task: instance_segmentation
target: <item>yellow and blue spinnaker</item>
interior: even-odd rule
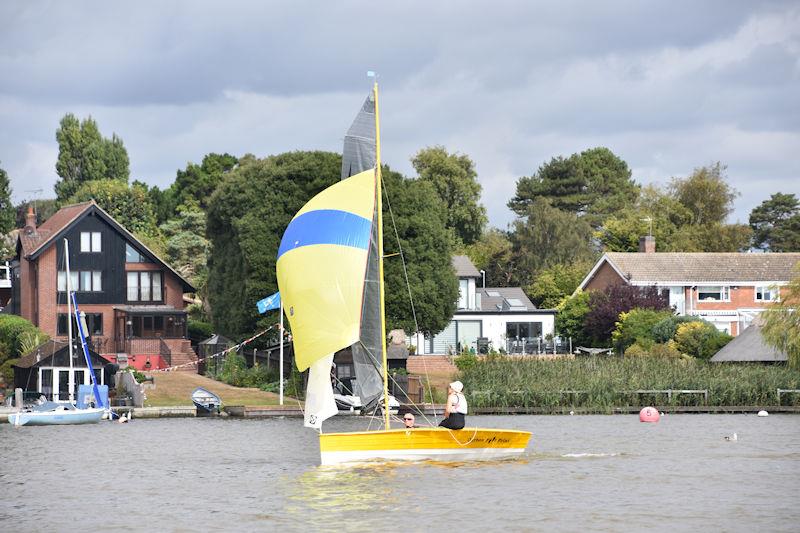
[[[311,199],[295,216],[287,227],[280,244],[276,269],[280,294],[292,329],[295,359],[299,370],[303,371],[316,361],[351,345],[359,340],[362,305],[368,252],[376,201],[376,181],[374,169],[370,169],[332,185]]]

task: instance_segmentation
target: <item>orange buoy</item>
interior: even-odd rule
[[[658,410],[652,407],[646,407],[641,410],[639,414],[640,422],[649,422],[654,423],[658,422],[660,418],[660,414]]]

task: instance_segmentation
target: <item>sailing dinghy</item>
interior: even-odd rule
[[[64,238],[64,252],[66,267],[66,280],[68,316],[72,315],[77,325],[82,349],[93,387],[93,395],[98,407],[77,408],[74,404],[74,387],[72,383],[74,379],[73,367],[72,320],[68,321],[70,381],[69,388],[69,403],[51,402],[45,402],[8,416],[9,423],[15,426],[70,425],[97,423],[107,414],[107,410],[103,405],[90,355],[88,351],[85,334],[86,329],[85,318],[79,311],[76,297],[70,286],[69,249],[68,241]]]
[[[370,461],[412,461],[431,460],[454,461],[510,458],[523,453],[531,436],[530,432],[468,427],[458,431],[437,427],[390,430],[383,277],[382,208],[378,91],[377,81],[345,138],[341,181],[326,189],[310,200],[292,219],[281,240],[276,268],[279,288],[285,312],[291,325],[296,362],[300,372],[309,369],[304,418],[305,425],[319,430],[322,465]],[[335,352],[348,347],[352,350],[358,391],[354,391],[365,405],[383,402],[384,430],[342,433],[321,433],[322,422],[338,412],[331,381],[331,369]]]

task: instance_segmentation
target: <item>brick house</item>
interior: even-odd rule
[[[578,287],[583,290],[602,290],[612,284],[625,283],[636,286],[658,286],[669,292],[669,302],[679,315],[691,315],[700,317],[712,323],[720,330],[736,336],[772,302],[780,298],[780,291],[796,274],[795,267],[800,261],[800,253],[675,253],[655,252],[655,240],[651,237],[641,238],[639,253],[606,252],[597,262]]]
[[[29,209],[25,226],[18,234],[15,259],[12,264],[12,297],[6,311],[26,318],[54,339],[67,341],[68,322],[66,265],[64,257],[64,240],[68,240],[71,277],[70,286],[75,292],[81,311],[85,313],[92,349],[112,362],[124,361],[138,369],[158,369],[197,360],[187,336],[187,316],[185,311],[184,294],[195,290],[190,283],[156,255],[94,202],[90,201],[63,207],[38,228],[34,211]]]

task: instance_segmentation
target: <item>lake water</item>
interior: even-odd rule
[[[641,424],[636,416],[605,416],[469,416],[468,424],[528,430],[534,433],[526,455],[520,460],[494,463],[381,465],[343,468],[318,466],[318,438],[298,420],[184,419],[134,420],[129,424],[104,423],[90,426],[16,428],[0,424],[0,531],[288,531],[508,531],[799,531],[800,523],[800,416],[710,415],[667,415],[657,424]],[[354,417],[337,417],[325,423],[325,431],[363,430],[367,421]],[[734,443],[723,438],[734,433],[739,437]]]

